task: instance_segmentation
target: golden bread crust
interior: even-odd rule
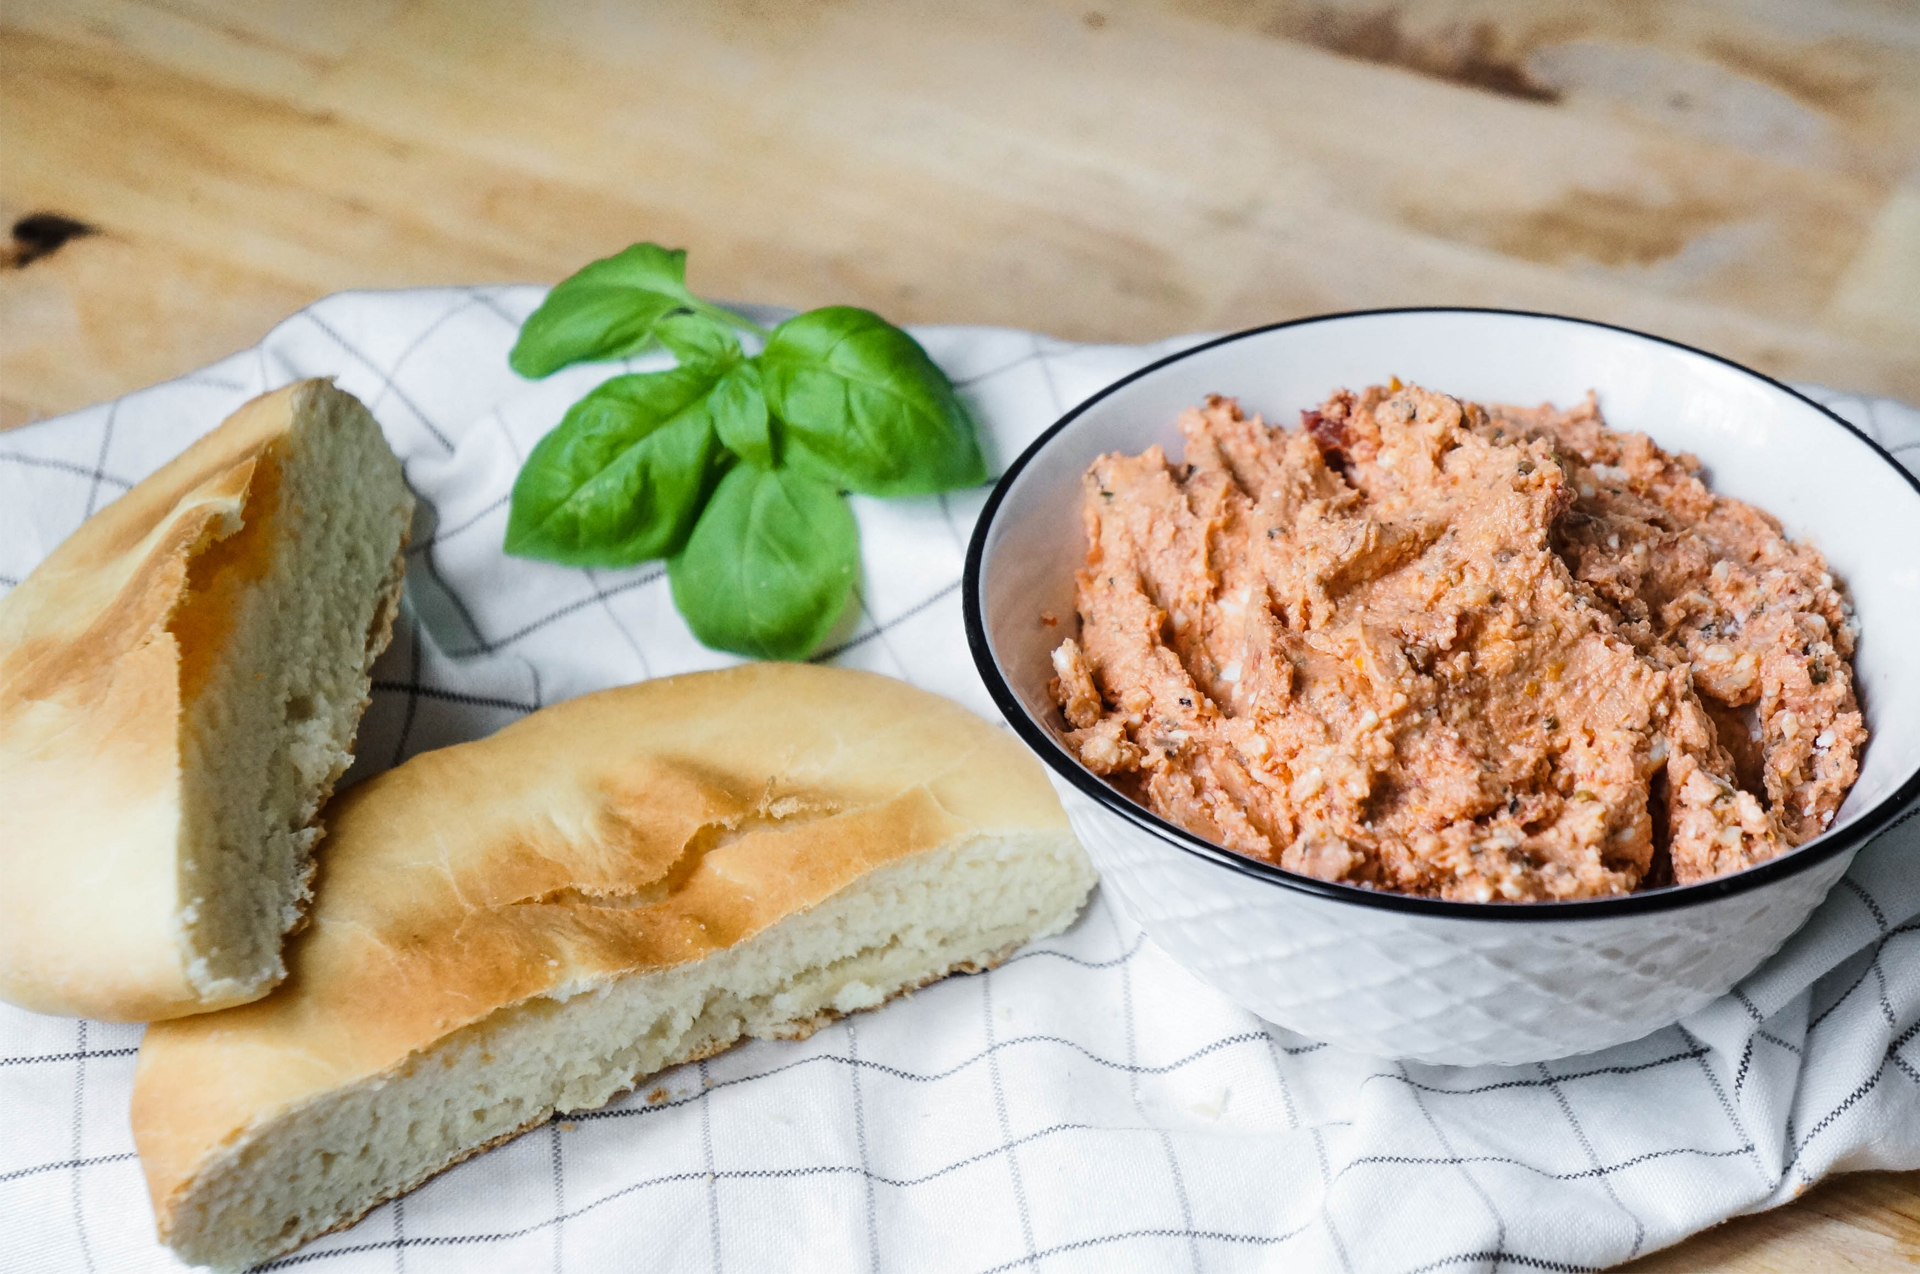
[[[8,811],[0,848],[0,997],[33,1010],[120,1020],[149,1020],[221,1007],[196,989],[188,974],[178,874],[182,770],[180,724],[204,669],[224,649],[223,593],[200,588],[214,579],[209,564],[234,565],[236,554],[270,555],[275,534],[270,497],[280,474],[275,451],[309,413],[349,397],[325,381],[309,379],[254,399],[129,492],[83,523],[0,603],[0,807]],[[233,575],[257,579],[258,567],[243,562]]]
[[[977,833],[1067,832],[1066,820],[1039,766],[1011,736],[943,698],[876,674],[802,665],[756,664],[609,689],[545,709],[484,740],[422,754],[342,795],[325,813],[331,830],[309,928],[288,949],[289,978],[276,993],[251,1005],[154,1026],[142,1046],[133,1099],[133,1129],[163,1233],[196,1177],[239,1151],[253,1131],[357,1082],[396,1072],[451,1035],[513,1005],[587,991],[627,975],[699,961],[820,903],[874,869]]]

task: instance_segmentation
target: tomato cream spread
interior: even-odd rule
[[[1053,694],[1071,728],[1065,739],[1084,763],[1175,824],[1241,853],[1327,880],[1467,901],[1584,899],[1709,878],[1771,858],[1826,828],[1853,781],[1867,733],[1852,690],[1852,611],[1817,551],[1787,539],[1767,513],[1710,491],[1693,456],[1667,454],[1645,436],[1606,429],[1592,397],[1574,409],[1484,407],[1397,383],[1333,396],[1293,431],[1268,426],[1219,396],[1181,417],[1186,460],[1173,465],[1159,448],[1098,458],[1084,479],[1088,563],[1077,579],[1081,633],[1055,650]]]

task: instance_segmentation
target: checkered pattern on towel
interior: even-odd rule
[[[1601,1054],[1531,1067],[1463,1069],[1382,1063],[1289,1035],[1238,1009],[1171,963],[1102,897],[1069,934],[1026,950],[992,973],[953,979],[797,1042],[758,1042],[664,1076],[606,1109],[569,1115],[467,1163],[273,1265],[340,1274],[442,1271],[911,1271],[918,1274],[1143,1270],[1566,1271],[1604,1266],[1660,1247],[1731,1215],[1780,1203],[1832,1170],[1920,1165],[1920,949],[1920,828],[1910,822],[1869,847],[1802,933],[1735,992],[1682,1024]],[[541,705],[609,685],[730,662],[696,644],[674,612],[658,565],[581,572],[501,555],[508,491],[520,460],[574,398],[618,368],[576,368],[534,384],[509,373],[504,355],[540,290],[505,287],[336,295],[291,318],[253,349],[184,379],[0,435],[0,591],[13,585],[73,528],[251,396],[299,377],[327,374],[364,400],[385,427],[421,503],[401,620],[380,663],[351,781],[420,751],[483,735]],[[0,1271],[151,1271],[179,1264],[158,1245],[126,1118],[140,1028],[38,1016],[0,1005]],[[993,715],[965,648],[958,591],[964,545],[986,489],[921,500],[855,500],[866,562],[859,604],[819,658],[905,678]],[[973,404],[1001,466],[1072,402],[1186,341],[1151,347],[1077,347],[1019,331],[933,328],[917,333]],[[1911,463],[1920,456],[1920,414],[1898,404],[1809,390]]]

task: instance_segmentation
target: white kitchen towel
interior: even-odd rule
[[[273,1265],[325,1271],[641,1271],[992,1274],[1002,1271],[1571,1271],[1605,1266],[1664,1246],[1727,1217],[1784,1202],[1829,1171],[1920,1164],[1920,823],[1869,846],[1803,932],[1735,992],[1684,1023],[1608,1052],[1531,1067],[1468,1069],[1396,1064],[1344,1053],[1266,1025],[1183,972],[1103,897],[1072,930],[981,976],[958,977],[795,1042],[758,1042],[666,1075],[606,1109],[569,1115],[470,1161]],[[606,686],[731,662],[695,643],[672,608],[660,567],[580,571],[502,556],[508,492],[519,462],[571,401],[619,366],[578,367],[533,384],[509,373],[504,355],[540,289],[503,287],[336,295],[293,317],[252,349],[187,378],[0,435],[0,588],[10,587],[73,528],[251,396],[303,376],[333,376],[378,416],[421,499],[402,613],[361,732],[355,779],[421,751],[486,734],[540,705]],[[126,1117],[139,1028],[32,1015],[0,1005],[0,1270],[145,1272],[179,1265],[158,1245]],[[965,648],[958,590],[965,543],[986,488],[926,500],[855,500],[866,562],[857,608],[818,658],[902,677],[993,715]],[[975,408],[997,469],[1080,397],[1192,339],[1148,347],[1080,347],[1017,331],[930,327],[916,333]],[[1920,457],[1920,414],[1898,404],[1808,390],[1910,462]]]

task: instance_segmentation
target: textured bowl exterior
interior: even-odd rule
[[[1530,1063],[1610,1047],[1668,1025],[1724,994],[1796,931],[1851,862],[1853,852],[1833,857],[1771,886],[1686,908],[1609,919],[1459,920],[1374,908],[1276,887],[1259,877],[1223,868],[1101,806],[1056,776],[1055,785],[1075,831],[1121,905],[1170,956],[1245,1008],[1288,1030],[1368,1055],[1458,1065]]]

